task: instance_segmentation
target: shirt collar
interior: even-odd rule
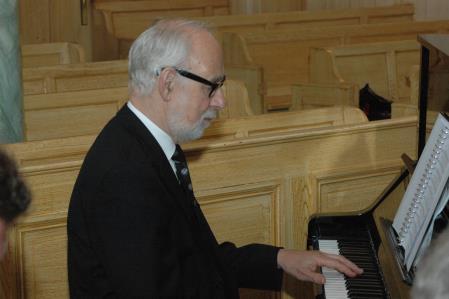
[[[127,103],[128,108],[134,113],[150,132],[154,137],[158,143],[161,147],[166,157],[170,161],[174,153],[176,148],[175,144],[170,136],[164,131],[160,128],[146,116],[140,111],[129,101]]]

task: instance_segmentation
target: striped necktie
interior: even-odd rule
[[[193,204],[196,205],[196,201],[194,197],[192,184],[186,159],[184,154],[180,146],[177,143],[176,148],[176,149],[172,157],[173,162],[174,160],[176,170],[176,174],[181,185],[185,193],[193,200]]]

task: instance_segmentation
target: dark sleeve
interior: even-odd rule
[[[252,244],[244,246],[238,248],[233,244],[229,242],[221,243],[219,250],[223,260],[228,265],[232,275],[235,277],[238,283],[239,287],[246,288],[250,288],[270,290],[280,290],[282,285],[283,271],[277,267],[277,256],[278,252],[281,248],[268,245],[258,244]]]
[[[154,298],[167,295],[176,295],[182,279],[180,265],[170,230],[174,216],[167,203],[167,195],[158,178],[142,167],[138,169],[122,169],[109,173],[101,183],[102,191],[97,198],[93,200],[86,209],[89,213],[90,225],[92,234],[91,238],[95,250],[105,270],[105,274],[118,298],[129,298],[139,297]]]

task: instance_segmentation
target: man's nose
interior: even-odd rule
[[[215,92],[210,101],[210,106],[211,106],[220,110],[224,108],[226,104],[226,99],[225,101],[224,93],[221,87]]]

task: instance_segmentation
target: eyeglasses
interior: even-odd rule
[[[210,87],[210,91],[208,97],[212,98],[217,90],[222,87],[226,79],[226,75],[221,78],[216,82],[212,82],[188,71],[175,68],[174,68],[178,74],[182,76],[192,80],[206,85]]]

